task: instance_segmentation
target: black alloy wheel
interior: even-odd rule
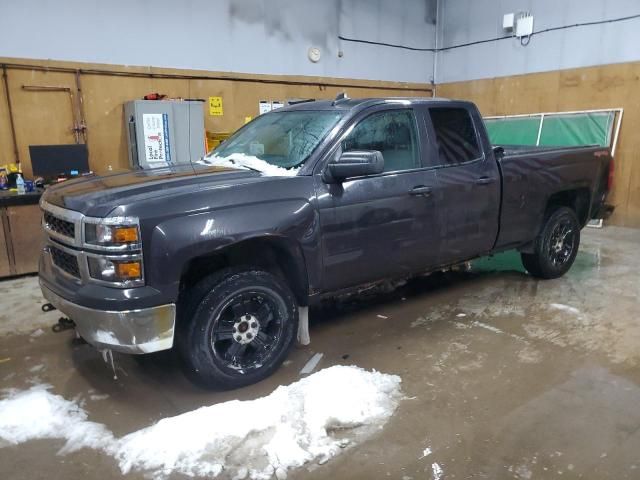
[[[262,367],[275,354],[274,349],[283,333],[284,329],[284,321],[278,312],[286,309],[282,298],[269,289],[262,289],[251,288],[238,293],[228,300],[219,310],[217,317],[214,321],[210,339],[213,353],[216,361],[221,367],[241,372],[246,372]]]
[[[534,251],[530,253],[521,253],[522,262],[526,269],[532,276],[545,279],[557,278],[565,274],[573,264],[579,249],[581,225],[574,211],[568,207],[558,207],[547,214],[541,231],[534,241]]]
[[[179,305],[177,341],[179,350],[187,368],[187,374],[197,383],[221,389],[232,389],[255,383],[272,374],[283,362],[295,341],[298,325],[298,312],[295,298],[285,281],[271,273],[253,268],[223,270],[207,277],[191,288]]]

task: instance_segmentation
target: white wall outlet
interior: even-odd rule
[[[522,16],[521,16],[516,20],[515,35],[517,37],[523,37],[532,35],[533,31],[533,15],[527,14]]]

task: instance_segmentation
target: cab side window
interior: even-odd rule
[[[429,109],[429,113],[435,133],[435,137],[438,153],[438,164],[443,165],[453,165],[470,161],[480,158],[481,154],[476,133],[472,119],[468,111],[463,108],[439,107]]]
[[[382,153],[384,160],[384,172],[390,172],[417,168],[421,167],[418,151],[417,131],[414,116],[412,110],[395,110],[374,113],[359,122],[342,143],[342,152],[357,150],[376,150]]]

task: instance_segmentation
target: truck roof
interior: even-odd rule
[[[361,110],[375,105],[387,103],[392,104],[423,104],[453,102],[458,102],[458,101],[445,98],[435,97],[385,97],[381,98],[368,98],[350,99],[348,98],[337,100],[303,101],[277,110],[282,111],[316,110]],[[462,101],[459,103],[468,103]]]

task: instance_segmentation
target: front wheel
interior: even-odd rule
[[[576,257],[580,241],[580,224],[574,211],[567,207],[560,207],[551,213],[547,218],[540,234],[535,240],[534,253],[522,253],[521,258],[524,266],[530,274],[536,277],[546,279],[557,278],[565,274],[571,267]]]
[[[223,271],[205,278],[185,297],[179,321],[182,323],[178,344],[189,373],[199,383],[223,389],[232,389],[258,382],[273,373],[283,362],[295,340],[298,322],[296,302],[288,286],[276,276],[261,270],[248,269],[239,271]]]

